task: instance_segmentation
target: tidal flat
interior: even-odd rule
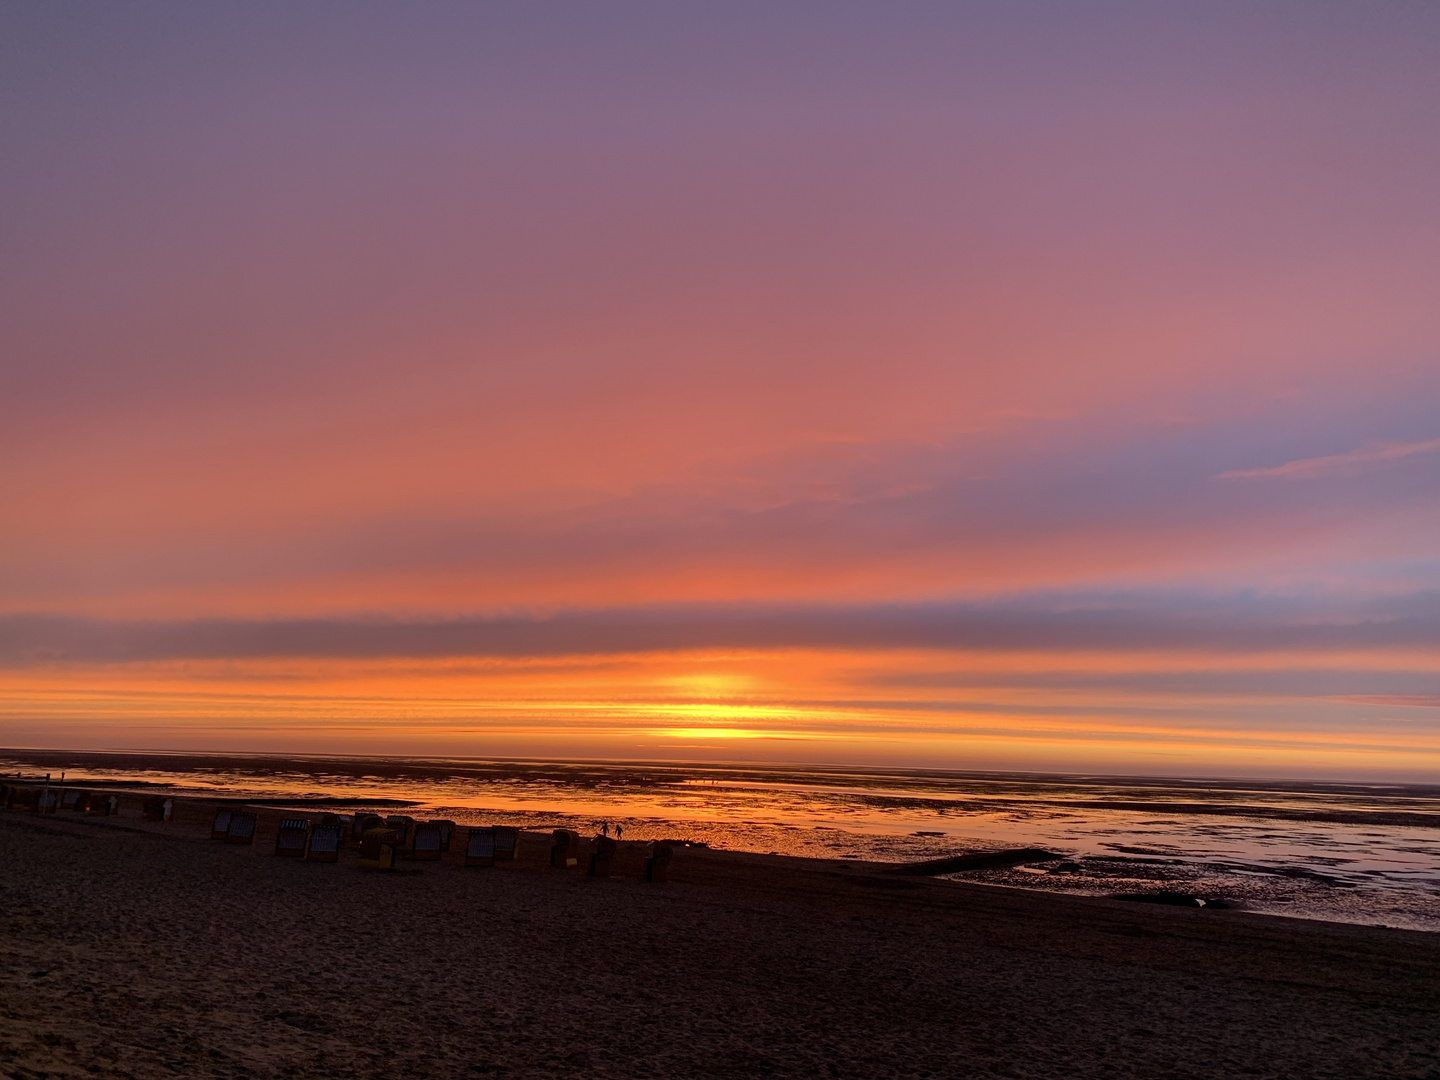
[[[1440,1077],[1440,934],[1221,910],[1162,908],[1108,899],[895,875],[892,864],[680,847],[667,883],[643,882],[644,841],[623,841],[609,879],[547,866],[547,835],[524,833],[515,863],[467,869],[459,852],[394,873],[362,872],[348,847],[337,864],[319,864],[273,855],[279,812],[262,808],[252,846],[208,840],[213,804],[179,799],[172,822],[142,821],[132,794],[113,818],[0,812],[0,886],[6,930],[0,949],[0,1068],[7,1077],[421,1078],[458,1077],[917,1077]]]

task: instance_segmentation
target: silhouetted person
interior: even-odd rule
[[[608,837],[609,833],[609,826],[608,822],[602,822],[602,835]]]
[[[623,826],[617,823],[615,830],[615,834],[617,842],[620,840],[623,834]]]

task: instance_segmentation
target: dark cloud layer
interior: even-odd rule
[[[1440,594],[1347,603],[1246,596],[1182,600],[1172,595],[1023,597],[1001,602],[829,606],[689,605],[565,612],[537,617],[515,616],[422,621],[383,619],[336,619],[113,621],[39,615],[0,617],[0,664],[16,666],[62,662],[129,662],[184,659],[513,657],[612,654],[692,650],[801,648],[1131,651],[1189,649],[1226,653],[1280,650],[1320,650],[1440,647]]]

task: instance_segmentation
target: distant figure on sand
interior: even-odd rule
[[[608,837],[609,833],[609,826],[608,822],[602,822],[602,835]]]
[[[621,824],[617,823],[615,827],[615,832],[616,840],[619,841],[623,834],[623,827]]]

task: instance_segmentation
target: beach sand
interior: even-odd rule
[[[137,798],[126,796],[118,819],[0,811],[0,873],[5,931],[0,946],[0,1074],[9,1077],[369,1078],[578,1077],[1440,1077],[1440,935],[1198,909],[1176,909],[892,875],[879,865],[679,849],[669,883],[640,881],[644,845],[623,845],[613,878],[546,869],[547,838],[527,833],[516,864],[464,870],[458,853],[393,874],[360,871],[353,850],[332,866],[271,856],[277,811],[266,811],[253,848],[208,841],[209,807],[182,802],[173,823],[140,821]]]

